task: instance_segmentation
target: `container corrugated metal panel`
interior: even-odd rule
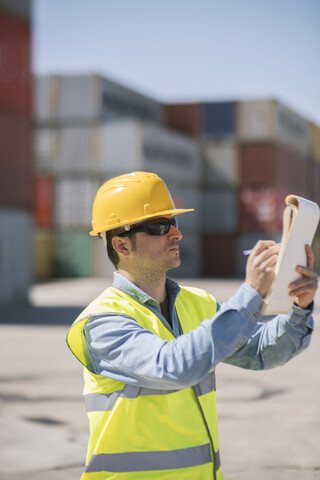
[[[19,113],[31,115],[32,109],[32,86],[31,63],[31,34],[29,25],[0,10],[1,53],[0,70],[0,108]]]
[[[221,233],[219,234],[206,234],[202,235],[202,268],[201,275],[208,277],[232,277],[235,275],[236,267],[236,235],[229,233]]]
[[[92,238],[93,246],[94,257],[93,272],[93,276],[100,277],[104,277],[108,278],[112,277],[115,270],[114,266],[109,259],[107,255],[107,251],[101,238]]]
[[[61,139],[60,130],[56,128],[51,128],[44,127],[40,128],[35,128],[35,140],[34,144],[36,169],[38,173],[51,174],[59,172],[61,168],[60,166],[61,152]]]
[[[99,127],[91,127],[77,126],[73,127],[67,126],[60,129],[60,140],[59,161],[56,162],[57,170],[56,170],[59,174],[66,173],[81,173],[90,175],[97,171],[101,170],[101,135]]]
[[[237,240],[236,261],[236,276],[240,278],[244,278],[246,273],[246,267],[248,256],[242,254],[242,252],[246,250],[252,249],[259,240],[273,240],[278,244],[281,240],[281,233],[275,234],[267,234],[263,232],[252,232],[250,233],[242,233],[238,236]]]
[[[202,106],[202,121],[201,136],[206,139],[216,139],[235,138],[236,130],[236,102],[216,102],[214,103],[204,103]]]
[[[1,164],[0,187],[0,205],[28,209],[32,209],[32,198],[33,194],[32,187],[33,183],[32,132],[31,123],[28,118],[12,115],[7,115],[0,112],[0,158]]]
[[[277,142],[282,143],[303,154],[308,154],[310,147],[310,143],[309,126],[307,121],[297,114],[283,105],[273,100],[252,101],[239,102],[237,108],[237,137],[240,142],[255,142],[259,141],[266,142]]]
[[[142,125],[138,122],[131,119],[126,119],[102,124],[100,131],[100,144],[101,166],[102,172],[111,175],[115,175],[125,173],[130,171],[143,169],[142,146]]]
[[[320,161],[320,126],[319,126],[315,124],[310,124],[310,153],[312,157],[318,161]]]
[[[4,10],[23,20],[28,22],[31,21],[31,0],[0,0],[0,10]]]
[[[57,76],[48,76],[44,77],[35,77],[34,102],[34,106],[35,118],[38,123],[45,122],[58,122],[60,113],[61,91],[60,78]]]
[[[181,264],[178,268],[173,269],[168,272],[168,277],[181,278],[195,278],[200,275],[201,265],[201,236],[197,233],[191,233],[183,236],[183,237],[179,243],[179,245]]]
[[[307,178],[307,157],[282,145],[266,144],[244,144],[239,146],[239,164],[240,182],[242,187],[256,188],[259,187],[273,187],[293,190],[291,192],[302,196],[306,194]]]
[[[54,271],[55,263],[55,237],[53,231],[47,230],[37,229],[33,235],[33,245],[34,249],[33,256],[33,267],[34,275],[37,280],[43,280],[53,278],[55,273]]]
[[[174,129],[195,137],[199,137],[201,129],[201,110],[202,106],[198,103],[194,103],[190,104],[168,104],[164,106],[164,122],[167,127]]]
[[[180,183],[189,182],[194,184],[200,181],[200,171],[201,159],[198,145],[194,140],[166,129],[151,125],[145,125],[143,129],[143,161],[144,169],[156,173],[166,181],[171,180],[175,180]]]
[[[32,228],[31,215],[21,210],[13,209],[0,208],[0,303],[11,302],[23,302],[27,300],[28,292],[32,282]]]
[[[101,99],[100,101],[101,91],[101,80],[95,76],[62,76],[59,78],[60,82],[60,103],[59,118],[60,122],[69,121],[93,120],[100,117]]]
[[[35,180],[34,207],[34,220],[36,225],[46,227],[52,227],[54,223],[54,182],[52,178],[44,177],[37,177]]]
[[[55,265],[55,272],[58,277],[90,277],[93,273],[93,246],[92,239],[87,232],[63,231],[57,231],[56,238]]]
[[[238,196],[235,190],[214,191],[208,190],[204,190],[202,197],[201,220],[201,228],[203,233],[207,234],[219,232],[224,233],[231,233],[236,232],[238,225]]]
[[[213,187],[237,187],[239,182],[238,159],[238,145],[231,141],[222,141],[220,142],[202,142],[202,166],[203,184],[212,186]]]
[[[88,231],[91,229],[92,209],[93,202],[97,191],[100,185],[97,181],[86,179],[81,180],[77,179],[57,179],[55,187],[55,222],[58,228],[72,230],[80,229]]]
[[[162,124],[163,120],[163,105],[149,97],[106,78],[101,78],[101,104],[102,118],[108,120],[121,117],[131,117],[140,119],[141,121]]]
[[[183,183],[187,182],[194,184],[200,180],[200,154],[198,146],[194,140],[155,125],[145,124],[135,120],[126,119],[104,124],[102,128],[101,139],[101,170],[109,175],[119,174],[133,170],[144,170],[156,173],[166,180]]]
[[[285,207],[285,197],[289,192],[282,191],[274,189],[242,189],[239,194],[239,229],[241,233],[248,232],[263,232],[273,234],[277,234],[282,231],[282,221],[283,211]]]

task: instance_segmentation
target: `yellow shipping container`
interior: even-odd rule
[[[55,241],[54,235],[52,231],[46,230],[36,230],[34,233],[33,245],[34,249],[33,261],[34,263],[33,267],[34,275],[35,280],[42,280],[52,278],[54,274]]]

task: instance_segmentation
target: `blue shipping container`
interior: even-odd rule
[[[204,103],[202,107],[202,137],[206,139],[214,139],[229,138],[235,136],[236,130],[236,102],[217,102],[215,103]]]

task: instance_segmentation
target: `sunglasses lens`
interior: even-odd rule
[[[146,230],[149,234],[154,235],[163,235],[169,232],[171,225],[172,225],[176,228],[178,227],[178,223],[175,217],[171,219],[166,219],[160,220],[146,224]]]

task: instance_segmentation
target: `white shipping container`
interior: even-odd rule
[[[54,174],[60,170],[60,152],[61,148],[60,141],[60,133],[58,129],[54,128],[49,128],[36,128],[35,131],[34,141],[34,145],[36,164],[36,169],[38,173],[49,173]]]
[[[231,190],[217,191],[210,191],[208,190],[203,192],[202,197],[201,219],[202,233],[210,234],[211,233],[232,233],[237,231],[238,223],[238,200],[236,191]]]
[[[239,182],[238,155],[238,150],[237,145],[233,142],[223,141],[225,142],[202,142],[202,168],[203,182],[205,185],[209,185],[213,187],[236,187]]]
[[[87,122],[101,120],[111,120],[125,116],[129,116],[152,122],[162,123],[162,106],[159,102],[110,80],[97,75],[66,75],[37,77],[35,86],[35,109],[37,122],[59,122],[63,123],[74,122]]]
[[[32,253],[33,249],[32,240],[32,223],[31,216],[23,210],[0,208],[0,303],[17,303],[27,301],[28,296],[28,292],[32,282]]]
[[[91,174],[100,170],[100,131],[99,127],[91,127],[77,126],[73,127],[67,126],[60,130],[60,146],[61,144],[58,166],[58,173],[78,173]]]
[[[85,179],[57,179],[55,187],[55,222],[57,227],[62,230],[65,229],[72,230],[91,230],[92,211],[92,207],[95,196],[100,184],[98,181]]]
[[[259,101],[242,101],[237,103],[237,137],[240,142],[280,142],[304,154],[308,153],[310,146],[310,138],[308,125],[307,121],[287,107],[274,100],[263,100]]]
[[[108,175],[120,174],[131,170],[144,170],[156,173],[165,180],[175,181],[181,184],[196,184],[200,179],[200,154],[197,142],[183,135],[175,133],[156,125],[144,124],[138,121],[130,119],[126,119],[104,124],[101,131],[101,169]]]

